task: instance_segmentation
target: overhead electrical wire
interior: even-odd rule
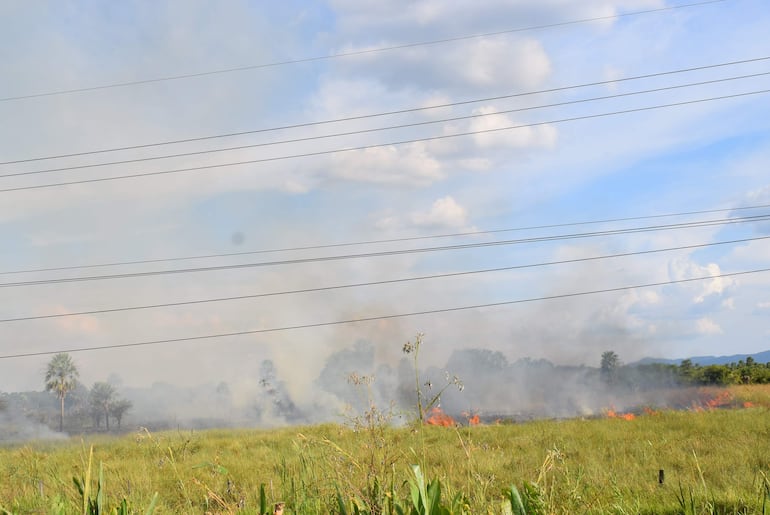
[[[493,234],[589,225],[696,215],[770,208],[770,203],[761,205],[741,206],[728,208],[691,211],[594,220],[551,224],[475,231],[384,239],[302,246],[235,252],[136,260],[53,267],[22,269],[7,271],[0,271],[0,276],[5,275],[97,268],[191,260],[264,254],[297,251],[316,250],[345,247],[435,239],[475,236]]]
[[[268,147],[285,144],[313,141],[347,136],[367,134],[389,130],[409,128],[473,119],[492,117],[501,115],[591,102],[646,94],[744,79],[770,75],[770,71],[757,73],[683,84],[636,91],[540,105],[509,109],[486,113],[477,113],[440,119],[406,123],[402,124],[343,132],[248,144],[222,148],[184,152],[159,156],[154,156],[88,164],[0,174],[0,178],[14,177],[93,168],[107,166],[153,161],[164,159],[204,155],[223,152]]]
[[[66,283],[107,280],[178,274],[231,270],[271,266],[280,266],[354,259],[380,257],[432,252],[470,249],[497,246],[576,239],[660,231],[698,228],[739,223],[766,221],[770,220],[770,214],[745,217],[738,217],[726,219],[701,221],[611,230],[537,237],[509,240],[429,247],[329,256],[320,256],[287,260],[187,268],[183,268],[91,276],[71,277],[0,283],[0,288],[33,286]]]
[[[770,239],[770,236],[756,237],[656,249],[570,259],[474,270],[386,280],[307,288],[264,293],[173,302],[91,310],[67,313],[23,316],[11,318],[0,319],[0,323],[5,323],[60,318],[162,308],[204,304],[231,301],[336,290],[370,286],[374,286],[472,275],[557,265],[579,263],[600,260],[703,248],[715,246],[742,243]]]
[[[145,79],[54,91],[4,97],[0,97],[0,102],[7,102],[20,100],[101,90],[201,77],[236,72],[327,60],[338,58],[363,55],[430,45],[434,45],[472,39],[485,38],[520,32],[531,31],[620,18],[706,5],[723,2],[727,0],[706,0],[704,1],[663,7],[633,12],[581,19],[555,23],[461,36],[368,49],[336,53],[319,56],[243,66],[200,72]]]
[[[327,150],[224,163],[150,172],[142,172],[106,177],[101,177],[53,183],[6,188],[0,189],[1,193],[75,185],[96,183],[198,171],[241,165],[274,162],[298,158],[313,157],[392,146],[397,146],[419,142],[435,141],[474,135],[492,133],[524,128],[598,118],[695,104],[713,101],[739,98],[748,96],[769,93],[770,89],[752,91],[658,105],[587,115],[503,127],[427,137]]]
[[[324,327],[436,314],[481,309],[549,300],[553,300],[606,293],[625,291],[634,289],[663,286],[768,272],[770,268],[758,269],[683,279],[640,284],[545,296],[489,303],[433,309],[351,319],[299,324],[287,326],[222,333],[127,343],[67,348],[53,350],[0,355],[0,359],[9,359],[49,355],[60,353],[71,353],[122,348],[128,348],[230,337],[272,333],[303,329]]]
[[[374,113],[317,121],[306,122],[280,126],[181,139],[78,152],[29,158],[7,161],[0,161],[0,165],[4,165],[65,158],[148,148],[254,134],[301,128],[352,121],[445,108],[536,95],[589,87],[613,84],[630,81],[704,70],[770,60],[770,55],[753,58],[712,64],[620,78],[558,87],[553,88],[474,99]]]

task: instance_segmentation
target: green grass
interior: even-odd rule
[[[770,513],[770,494],[766,477],[770,476],[770,390],[740,387],[733,394],[751,396],[756,408],[704,411],[665,411],[628,421],[620,419],[581,419],[455,428],[434,427],[408,428],[326,425],[269,430],[218,430],[195,432],[136,433],[120,437],[88,437],[53,443],[43,442],[0,448],[0,513],[53,513],[55,505],[64,506],[62,513],[82,513],[83,501],[72,478],[86,478],[90,449],[93,445],[92,489],[95,493],[98,467],[102,463],[104,504],[109,511],[117,508],[124,497],[135,513],[144,513],[158,491],[155,513],[259,513],[261,484],[267,503],[286,501],[286,514],[338,513],[338,496],[350,507],[357,498],[360,506],[397,502],[408,505],[414,463],[419,465],[427,481],[439,480],[444,503],[461,498],[468,514],[501,513],[511,485],[516,485],[532,511],[543,513]],[[658,469],[665,470],[665,484],[658,485]]]

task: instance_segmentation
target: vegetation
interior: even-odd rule
[[[750,403],[751,408],[648,412],[631,420],[600,418],[450,428],[429,426],[394,428],[380,424],[376,412],[359,414],[358,423],[287,428],[269,431],[241,430],[151,433],[145,430],[120,437],[95,436],[61,443],[36,443],[0,449],[0,513],[50,513],[53,506],[62,506],[65,514],[82,511],[83,498],[72,476],[85,480],[94,496],[100,489],[104,513],[119,509],[125,499],[128,511],[142,512],[153,503],[156,513],[265,513],[265,506],[284,501],[287,514],[356,513],[507,513],[586,513],[767,513],[770,509],[770,441],[767,422],[770,411],[770,386],[741,385],[724,389],[709,389],[706,394],[716,396],[726,391],[735,407]],[[89,472],[89,447],[94,445],[94,471],[101,462],[103,478]],[[664,484],[657,483],[660,469],[666,471]]]
[[[613,351],[603,353],[599,369],[582,369],[606,390],[653,393],[637,399],[661,398],[660,405],[649,404],[621,414],[608,405],[603,416],[562,420],[541,420],[520,424],[504,423],[482,424],[478,413],[465,415],[468,424],[462,427],[440,409],[441,396],[452,386],[462,389],[460,379],[448,375],[438,386],[422,380],[418,361],[422,334],[401,349],[412,363],[414,387],[412,422],[405,427],[394,427],[395,406],[382,409],[373,402],[373,376],[350,374],[349,381],[363,398],[347,414],[345,423],[268,430],[235,430],[152,432],[144,428],[116,439],[94,434],[62,442],[38,442],[0,448],[0,513],[177,513],[394,514],[427,515],[500,513],[521,515],[566,513],[717,514],[770,513],[770,441],[767,422],[770,409],[770,386],[765,376],[770,366],[747,361],[723,366],[699,366],[686,360],[678,365],[624,365]],[[119,398],[112,383],[97,383],[89,390],[76,382],[77,370],[67,355],[57,355],[49,365],[45,388],[57,394],[63,426],[65,397],[72,403],[73,418],[90,417],[94,427],[110,428],[110,417],[119,424],[132,402]],[[261,384],[283,413],[298,413],[268,362]],[[468,363],[468,356],[497,366],[497,373],[505,373],[507,365],[491,352],[468,352],[457,364]]]
[[[676,386],[699,385],[710,385],[721,386],[743,384],[770,384],[770,363],[759,363],[750,357],[740,361],[721,365],[711,365],[701,366],[688,359],[683,360],[679,365],[658,363],[627,366],[622,365],[614,352],[609,351],[602,354],[601,370],[604,377],[611,377],[617,386],[637,386],[641,384],[648,384]]]
[[[78,371],[69,355],[65,353],[59,353],[54,356],[48,365],[45,377],[45,387],[46,391],[55,393],[60,402],[59,432],[63,431],[64,409],[64,401],[68,393],[76,388],[78,375]]]

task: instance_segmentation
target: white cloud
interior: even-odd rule
[[[422,143],[372,148],[364,150],[339,153],[332,156],[329,173],[335,177],[355,181],[397,185],[426,186],[444,178],[441,163],[430,154]]]
[[[722,334],[723,332],[722,328],[718,324],[708,317],[697,319],[696,324],[696,329],[699,334],[707,335]]]
[[[412,222],[416,225],[426,227],[443,227],[460,229],[467,227],[468,219],[468,214],[467,209],[457,203],[453,197],[448,196],[435,200],[429,211],[419,211],[412,213],[410,217]]]
[[[541,44],[533,39],[512,40],[496,39],[483,39],[465,46],[452,57],[448,65],[452,66],[458,76],[464,78],[468,84],[490,88],[494,87],[503,90],[515,87],[526,89],[532,89],[542,84],[551,72],[551,64],[547,54]]]
[[[506,130],[495,130],[525,124],[517,122],[506,114],[492,115],[497,110],[491,106],[485,106],[474,110],[474,114],[482,114],[487,116],[472,119],[469,125],[469,131],[482,133],[472,136],[481,149],[486,149],[492,147],[506,147],[514,149],[533,147],[553,148],[557,140],[557,129],[552,125],[543,125],[524,127]],[[482,131],[494,131],[492,132],[480,132]]]
[[[715,263],[710,263],[706,265],[700,265],[690,260],[676,259],[669,262],[669,275],[672,280],[683,280],[720,275],[721,271],[719,265]],[[722,294],[730,287],[736,284],[735,280],[730,277],[713,277],[713,279],[707,280],[697,281],[694,286],[691,284],[683,283],[682,288],[697,290],[692,299],[695,304],[703,303],[707,297],[714,295],[718,296]]]
[[[1,270],[309,245],[420,235],[443,229],[499,228],[699,209],[761,201],[768,198],[766,96],[716,103],[415,144],[135,180],[3,194],[0,203]],[[15,121],[0,128],[0,154],[10,159],[261,128],[452,102],[731,60],[745,41],[760,41],[767,28],[767,8],[757,0],[748,0],[744,10],[731,10],[718,4],[601,22],[185,80],[0,104],[0,118]],[[164,10],[122,3],[137,24],[116,24],[101,11],[84,11],[65,3],[66,17],[21,2],[0,20],[0,40],[10,53],[0,96],[328,54],[337,49],[369,48],[598,16],[664,5],[660,0],[551,0],[455,2],[428,0],[382,2],[339,0],[314,21],[312,6],[291,31],[279,13],[238,2],[213,12],[202,3],[173,2]],[[671,342],[716,345],[720,329],[745,346],[765,347],[768,275],[742,275],[739,290],[732,279],[709,280],[560,303],[539,303],[459,316],[395,322],[387,336],[360,326],[221,341],[153,348],[152,361],[145,350],[79,354],[86,370],[131,369],[134,383],[158,378],[194,382],[227,376],[253,377],[263,353],[291,366],[299,356],[306,389],[324,355],[341,343],[367,337],[387,345],[422,329],[451,348],[471,340],[489,342],[516,358],[536,351],[551,359],[595,361],[598,350],[617,341],[624,356],[673,352]],[[414,285],[298,296],[147,312],[131,312],[8,326],[9,354],[24,346],[45,349],[160,339],[339,319],[352,314],[378,314],[462,304],[584,290],[698,276],[766,266],[770,242],[756,242],[701,259],[689,253],[667,268],[669,255],[536,270]],[[179,280],[144,279],[0,289],[2,317],[52,312],[57,301],[73,311],[298,289],[435,272],[437,260],[416,255],[404,259],[360,260],[342,265],[179,276]],[[130,166],[3,179],[0,188],[105,174],[205,165],[450,134],[685,99],[683,91],[637,100],[631,98],[440,124]],[[357,130],[510,109],[601,94],[586,89],[441,109],[238,137],[234,145]],[[564,255],[581,256],[715,241],[720,228],[618,237],[594,246],[582,241]],[[441,268],[472,268],[551,260],[555,253],[550,243],[440,256]],[[22,365],[8,360],[0,372],[10,386],[28,381],[37,362]],[[179,151],[215,148],[214,141],[175,147]],[[3,174],[39,168],[27,163],[4,167]],[[725,45],[712,45],[715,30],[727,35]],[[150,151],[121,152],[120,158],[145,157]],[[135,39],[137,25],[147,37]],[[242,234],[236,250],[232,234]],[[620,92],[632,86],[616,82]]]

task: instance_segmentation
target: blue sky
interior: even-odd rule
[[[562,123],[555,120],[769,89],[770,75],[599,101],[495,115],[490,113],[770,71],[770,60],[753,63],[357,121],[74,158],[2,165],[3,174],[275,141],[477,114],[488,116],[401,129],[212,154],[0,179],[0,189],[330,150],[523,124],[539,125],[500,132],[155,177],[0,193],[0,271],[356,242],[770,204],[770,94],[766,94]],[[540,90],[770,56],[766,32],[770,14],[761,0],[728,1],[545,29],[148,84],[0,102],[0,157],[5,161],[258,129]],[[657,0],[405,1],[233,2],[7,2],[0,6],[0,98],[292,60],[676,6]],[[128,385],[143,385],[162,379],[189,385],[226,378],[246,389],[255,385],[260,360],[273,358],[279,371],[302,370],[289,386],[296,391],[309,388],[327,356],[362,339],[374,342],[382,362],[394,362],[404,341],[423,331],[432,347],[425,364],[443,364],[453,349],[481,346],[502,351],[511,361],[525,356],[596,365],[602,352],[612,348],[626,361],[652,356],[749,353],[770,349],[770,274],[764,273],[566,299],[341,326],[75,354],[87,384],[117,371]],[[770,242],[759,240],[735,245],[441,279],[201,305],[0,324],[2,355],[196,336],[505,301],[766,268],[770,262]],[[768,226],[746,224],[531,244],[134,279],[0,288],[0,319],[271,292],[545,262],[768,235]],[[564,228],[100,269],[114,273],[312,257],[557,234],[584,229]],[[0,359],[0,390],[38,389],[47,357]],[[1,275],[4,283],[89,274],[95,270]],[[588,226],[601,231],[650,224],[654,220]],[[670,223],[727,217],[728,212],[666,219]]]

